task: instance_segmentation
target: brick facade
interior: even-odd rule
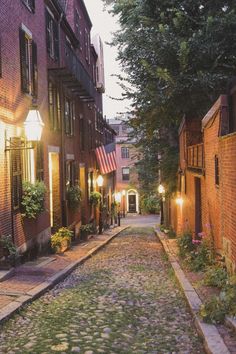
[[[200,123],[184,121],[181,126],[179,138],[180,144],[180,167],[179,186],[179,190],[178,194],[183,198],[183,205],[176,205],[174,197],[171,202],[171,223],[177,234],[181,234],[184,230],[190,230],[194,235],[198,231],[202,231],[207,235],[213,239],[215,251],[225,258],[227,268],[231,271],[235,271],[236,263],[236,224],[235,220],[236,214],[235,204],[236,190],[236,136],[234,132],[230,133],[229,128],[229,97],[222,95]],[[198,136],[202,138],[202,142],[204,150],[204,159],[203,164],[200,168],[193,164],[187,153],[189,146],[186,136],[190,137],[191,145],[196,152],[196,146],[201,142],[201,138],[196,139],[196,131],[193,127],[199,126]],[[201,192],[200,205],[196,198],[196,179],[199,179]],[[201,230],[196,230],[197,217],[201,222]],[[191,144],[194,138],[194,145]]]
[[[51,235],[51,228],[56,229],[62,225],[70,227],[78,233],[81,223],[86,223],[91,219],[92,211],[89,202],[89,191],[88,178],[92,173],[94,186],[96,189],[96,178],[99,173],[94,151],[96,147],[114,138],[114,132],[104,120],[102,112],[102,92],[97,87],[96,67],[98,55],[90,41],[90,32],[92,25],[83,1],[79,0],[69,0],[65,9],[63,1],[53,0],[36,0],[34,9],[30,9],[23,0],[10,1],[2,0],[1,5],[0,23],[1,65],[0,88],[0,177],[2,182],[0,188],[0,234],[12,234],[15,244],[23,251],[31,247],[36,243],[45,243]],[[42,137],[43,147],[44,180],[47,190],[45,205],[46,210],[35,220],[22,219],[20,210],[12,211],[11,151],[5,151],[5,138],[22,137],[24,133],[23,124],[33,101],[36,101],[38,109],[45,124]],[[22,53],[20,49],[19,29],[29,38],[29,51],[35,42],[37,46],[37,67],[38,87],[37,98],[33,98],[33,93],[23,93],[22,88]],[[68,183],[76,183],[79,181],[83,196],[82,207],[77,212],[68,209],[67,196]],[[109,189],[114,189],[113,176],[109,176]],[[68,176],[70,169],[68,165],[73,163],[73,176]]]

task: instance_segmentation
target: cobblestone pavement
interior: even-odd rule
[[[182,295],[175,281],[161,246],[150,228],[132,228],[125,231],[101,251],[76,269],[73,273],[57,286],[6,323],[1,329],[0,340],[0,353],[19,354],[77,353],[90,354],[103,353],[112,354],[116,353],[123,354],[149,354],[180,353],[187,354],[204,353],[201,342],[194,328],[191,316]]]

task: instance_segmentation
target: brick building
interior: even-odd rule
[[[52,231],[61,226],[68,226],[78,234],[81,223],[87,223],[93,215],[89,202],[89,195],[96,188],[96,179],[99,173],[94,151],[96,147],[114,139],[114,132],[103,118],[102,95],[105,89],[102,44],[97,35],[91,43],[90,36],[92,25],[83,0],[18,0],[14,1],[5,0],[1,1],[0,21],[0,177],[2,182],[0,189],[0,234],[11,234],[16,245],[22,252],[36,245],[47,243]],[[37,219],[22,218],[21,211],[22,181],[34,182],[42,179],[47,188],[45,210]],[[44,126],[41,142],[32,143],[25,139],[24,123],[32,106],[41,115]],[[67,200],[67,189],[79,183],[82,190],[82,204],[79,210],[73,211],[69,208]],[[105,195],[112,194],[114,187],[114,176],[108,176],[109,187],[105,188]]]
[[[236,133],[235,124],[236,110],[234,85],[232,85],[228,95],[221,95],[202,121],[184,119],[179,130],[180,150],[179,191],[177,196],[183,199],[177,199],[178,205],[174,199],[171,202],[171,218],[170,222],[179,235],[186,230],[191,230],[195,235],[202,231],[213,240],[216,253],[222,256],[225,260],[227,268],[231,271],[236,271],[236,210],[235,206],[236,190]]]
[[[139,154],[137,150],[134,145],[135,143],[134,139],[130,137],[130,129],[124,121],[114,120],[110,120],[109,122],[111,126],[117,134],[115,141],[116,141],[116,156],[117,160],[116,183],[116,192],[121,194],[121,211],[128,213],[139,213],[140,209],[139,203],[138,180],[138,176],[135,165],[138,159]]]

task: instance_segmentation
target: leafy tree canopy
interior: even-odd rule
[[[189,118],[201,118],[207,111],[220,94],[225,92],[229,78],[235,75],[236,69],[236,4],[234,0],[131,0],[104,0],[113,15],[118,15],[121,28],[114,36],[112,44],[118,47],[118,58],[127,74],[128,87],[132,86],[134,90],[126,89],[125,96],[133,100],[135,117],[130,122],[140,143],[147,154],[154,154],[166,178],[171,180],[176,171],[177,129],[184,114]],[[120,77],[121,85],[126,85],[124,78]]]

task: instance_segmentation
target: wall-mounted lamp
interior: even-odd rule
[[[116,203],[121,203],[121,193],[119,192],[117,193],[115,193],[115,199]]]
[[[44,125],[40,113],[36,108],[33,108],[29,110],[27,117],[24,123],[25,133],[25,135],[26,139],[21,138],[21,143],[17,145],[14,141],[14,138],[13,138],[8,139],[5,132],[5,151],[15,150],[19,150],[32,149],[33,145],[29,146],[25,143],[30,142],[37,142],[41,140],[42,132]]]
[[[104,179],[102,175],[99,175],[96,181],[99,188],[103,187]]]
[[[161,183],[158,187],[158,193],[160,194],[164,194],[165,193],[165,189],[163,185]]]
[[[184,201],[183,202],[183,198],[181,197],[177,197],[176,200],[176,204],[180,206],[182,206]]]

